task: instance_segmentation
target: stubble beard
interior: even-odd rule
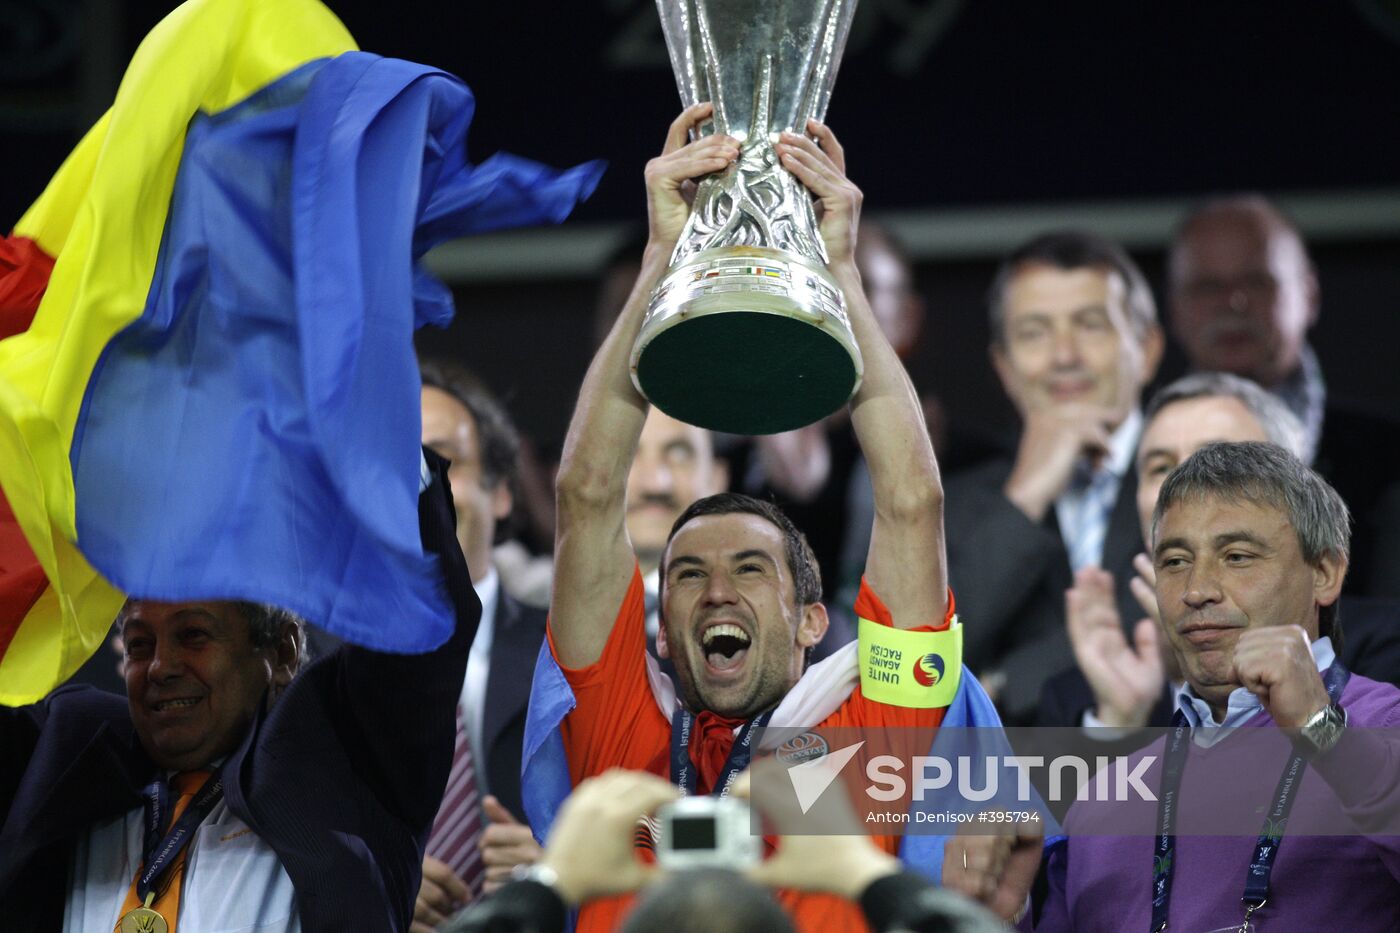
[[[778,704],[787,691],[779,678],[766,668],[756,670],[738,701],[728,704],[704,696],[699,678],[691,670],[681,675],[681,667],[677,666],[677,678],[683,700],[688,708],[697,713],[707,711],[729,718],[749,720]],[[698,659],[698,666],[704,666],[704,657]]]

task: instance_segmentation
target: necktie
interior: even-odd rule
[[[744,720],[724,717],[710,711],[702,711],[696,718],[692,743],[691,757],[698,770],[697,792],[701,794],[712,793],[733,747],[735,739],[734,730],[744,724]]]
[[[1091,474],[1086,471],[1076,474],[1075,485],[1081,490],[1073,528],[1068,541],[1071,570],[1076,571],[1085,566],[1101,564],[1108,517],[1116,490],[1116,477],[1108,468],[1102,467]]]
[[[150,906],[164,917],[168,925],[169,933],[175,933],[185,864],[191,841],[180,852],[171,866],[157,882],[157,896]],[[166,831],[177,822],[194,797],[213,773],[206,770],[176,773],[170,780],[170,787],[176,798],[168,823],[163,827]],[[118,916],[123,916],[134,908],[141,905],[136,883],[145,865],[138,868]]]
[[[465,711],[459,706],[457,714],[457,729],[452,766],[442,802],[429,837],[426,853],[445,863],[466,884],[474,900],[480,896],[485,868],[479,845],[484,823],[476,777],[474,760],[466,728]]]

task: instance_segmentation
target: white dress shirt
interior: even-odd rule
[[[1096,538],[1096,545],[1077,567],[1071,558],[1072,569],[1076,571],[1086,565],[1101,566],[1103,545],[1109,520],[1124,476],[1133,468],[1133,461],[1142,427],[1142,416],[1135,408],[1110,436],[1107,455],[1098,467],[1104,478],[1099,486],[1069,487],[1055,501],[1056,516],[1067,552],[1073,555],[1079,535],[1088,534]],[[1090,465],[1086,462],[1080,465],[1087,471]]]
[[[497,572],[492,567],[480,582],[473,584],[482,606],[480,623],[470,651],[461,697],[461,704],[466,713],[468,735],[475,764],[477,786],[483,795],[487,793],[486,750],[483,745],[484,713],[495,624],[500,597],[500,584]]]
[[[292,933],[300,930],[293,885],[274,851],[220,800],[195,833],[187,851],[177,928],[182,933],[233,933],[256,930],[260,933]],[[65,907],[63,933],[111,933],[117,925],[126,895],[142,863],[145,807],[140,807],[96,825],[76,843]]]
[[[1189,683],[1185,683],[1175,692],[1174,709],[1182,713],[1192,729],[1196,744],[1206,747],[1212,745],[1233,728],[1241,725],[1263,709],[1260,699],[1246,688],[1238,687],[1228,695],[1226,712],[1222,721],[1216,722],[1210,706],[1194,692]],[[1310,648],[1319,674],[1326,671],[1337,659],[1329,637],[1323,636],[1312,642]]]

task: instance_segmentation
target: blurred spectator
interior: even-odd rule
[[[552,548],[554,531],[553,466],[541,459],[530,437],[522,435],[520,439],[514,515],[511,522],[514,534],[496,545],[493,558],[505,590],[526,605],[547,609],[552,581]]]
[[[1024,421],[1015,459],[1000,459],[951,478],[947,483],[946,517],[949,572],[966,625],[965,661],[994,695],[1009,722],[1031,719],[1046,678],[1075,664],[1065,630],[1064,595],[1081,567],[1101,567],[1113,574],[1120,618],[1135,618],[1131,563],[1141,544],[1132,462],[1142,422],[1138,408],[1142,390],[1156,372],[1164,344],[1151,293],[1137,266],[1118,245],[1088,233],[1059,232],[1042,235],[1012,252],[1001,264],[990,291],[991,357],[1002,384]]]
[[[456,533],[482,606],[481,622],[470,653],[458,707],[458,743],[447,788],[428,843],[423,880],[415,912],[415,928],[430,929],[485,887],[489,891],[518,863],[538,856],[538,847],[524,822],[520,783],[522,747],[530,683],[522,673],[531,670],[545,634],[545,612],[522,605],[502,589],[491,556],[499,525],[511,514],[517,461],[517,434],[505,411],[480,381],[465,369],[440,360],[423,360],[422,365],[422,444],[450,461],[448,476],[456,512]]]
[[[1281,398],[1302,421],[1308,436],[1305,459],[1340,493],[1356,520],[1347,593],[1379,593],[1400,578],[1400,549],[1378,554],[1377,542],[1395,542],[1396,530],[1380,523],[1397,520],[1376,506],[1400,480],[1400,423],[1339,401],[1328,393],[1318,359],[1306,338],[1319,316],[1320,292],[1314,266],[1296,226],[1276,207],[1259,195],[1235,195],[1207,202],[1189,213],[1176,232],[1169,257],[1170,327],[1194,369],[1228,372],[1250,378]]]
[[[712,434],[708,431],[679,421],[653,407],[649,409],[628,475],[626,489],[626,528],[641,570],[645,589],[647,638],[654,652],[658,623],[658,568],[674,522],[691,502],[726,490],[728,486],[728,466],[715,456]]]

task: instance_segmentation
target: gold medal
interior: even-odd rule
[[[154,891],[146,896],[146,904],[132,909],[121,917],[117,933],[168,933],[169,927],[165,918],[158,912],[149,906],[154,898]]]

